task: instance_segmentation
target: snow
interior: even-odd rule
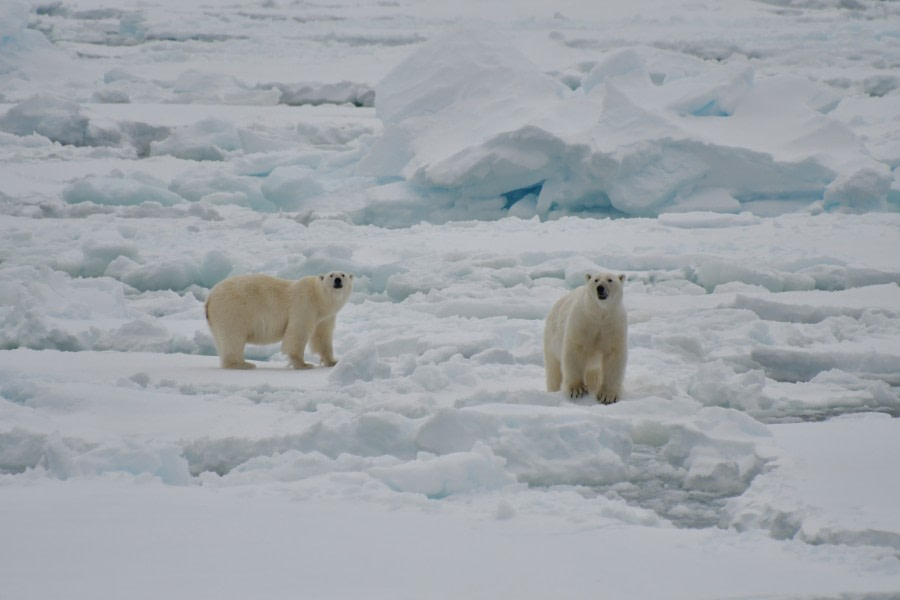
[[[510,7],[481,2],[260,2],[226,6],[192,1],[12,0],[0,9],[0,598],[384,597],[459,598],[890,598],[900,595],[897,455],[900,406],[900,77],[900,8],[886,1],[597,2],[527,0]],[[293,278],[334,270],[355,273],[353,296],[337,318],[335,367],[294,371],[277,345],[248,347],[253,372],[220,370],[202,306],[211,286],[232,274],[259,272]],[[624,399],[609,407],[544,391],[542,323],[554,301],[600,267],[624,273],[630,344]]]
[[[896,420],[880,413],[837,417],[821,424],[780,425],[772,428],[780,446],[786,450],[777,468],[782,474],[777,477],[761,476],[743,497],[730,501],[727,511],[728,517],[734,526],[740,529],[762,527],[770,530],[773,537],[802,539],[812,544],[845,544],[854,546],[877,545],[900,547],[900,539],[897,535],[897,513],[890,498],[896,498],[897,478],[881,478],[876,474],[890,472],[892,467],[889,463],[897,450]],[[812,445],[812,437],[819,441],[821,434],[860,449],[866,460],[859,461],[843,452],[840,445]],[[778,493],[772,493],[772,484],[779,487]]]

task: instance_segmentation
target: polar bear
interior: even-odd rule
[[[210,292],[205,305],[207,320],[219,354],[222,367],[232,369],[253,369],[255,365],[244,360],[245,343],[266,344],[282,341],[282,351],[288,356],[293,367],[299,369],[313,368],[303,358],[308,341],[312,351],[319,354],[324,365],[333,367],[337,362],[333,354],[333,336],[336,314],[345,304],[352,290],[353,275],[340,272],[330,272],[322,275],[304,277],[295,281],[259,274],[233,276],[216,284]]]
[[[544,353],[547,390],[554,391],[562,390],[571,398],[577,398],[589,392],[595,393],[598,401],[604,404],[615,403],[621,396],[627,358],[627,317],[623,302],[623,284],[626,276],[602,272],[585,274],[585,285],[568,293],[555,303],[546,321],[544,335]]]

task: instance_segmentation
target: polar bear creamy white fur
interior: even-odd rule
[[[544,336],[544,351],[547,391],[563,391],[571,398],[577,398],[589,392],[595,393],[598,401],[604,404],[614,403],[621,395],[627,357],[627,317],[623,302],[623,284],[625,276],[605,272],[585,275],[585,284],[562,297],[553,307],[546,321]]]
[[[296,281],[282,279],[262,274],[240,275],[225,279],[214,286],[206,301],[206,317],[219,354],[222,367],[232,369],[253,369],[255,365],[244,360],[245,343],[266,344],[282,341],[282,352],[288,356],[293,367],[301,370],[313,367],[303,359],[308,342],[312,351],[319,354],[324,365],[333,367],[336,363],[333,353],[333,333],[336,315],[346,302],[352,290],[353,275],[340,272],[331,272],[323,275],[304,277]]]

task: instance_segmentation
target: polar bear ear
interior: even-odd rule
[[[624,282],[626,278],[626,275],[624,274],[620,274],[618,277],[620,282]]]
[[[585,273],[585,281],[588,282],[592,279],[592,274],[590,273]]]
[[[349,279],[353,280],[354,275],[351,273],[352,274],[348,274]]]
[[[324,274],[320,274],[319,277],[319,279],[324,281],[325,277],[325,275]]]

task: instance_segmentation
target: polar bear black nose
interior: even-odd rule
[[[337,289],[339,289],[343,287],[343,285],[341,277],[335,277],[333,287]]]
[[[601,285],[597,286],[597,291],[599,299],[603,300],[607,298],[608,296],[608,292],[605,286]]]

